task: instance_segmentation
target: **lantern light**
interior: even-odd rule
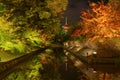
[[[98,53],[94,51],[93,54],[96,55]]]

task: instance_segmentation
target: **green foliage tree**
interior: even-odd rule
[[[60,15],[66,8],[67,0],[63,1],[65,0],[56,0],[58,1],[50,0],[30,0],[32,1],[26,0],[16,0],[18,1],[14,0],[11,1],[7,0],[1,0],[1,2],[5,5],[8,10],[5,15],[8,16],[8,20],[14,21],[14,25],[21,26],[22,26],[23,29],[26,29],[26,27],[31,28],[35,28],[44,30],[43,31],[43,32],[55,34],[59,31],[60,27],[60,24],[58,19],[58,15]]]
[[[13,41],[13,38],[12,38],[14,36],[14,41],[19,42],[21,44],[25,45],[25,47],[32,46],[39,46],[43,41],[43,43],[47,41],[44,40],[48,40],[48,41],[54,37],[54,35],[58,34],[61,28],[60,29],[60,24],[59,15],[61,15],[66,8],[68,0],[59,0],[55,1],[51,0],[31,0],[33,1],[25,0],[11,0],[13,1],[5,0],[0,0],[0,15],[3,16],[7,23],[10,23],[10,21],[12,25],[7,24],[5,25],[4,22],[0,24],[4,24],[3,26],[7,26],[9,30],[10,25],[11,26],[12,26],[11,31],[15,32],[14,33],[14,35],[11,34],[12,32],[8,32],[7,34],[10,34],[8,37],[5,37],[5,35],[6,33],[2,33],[4,38],[9,38],[11,37],[11,39],[9,42],[1,46],[2,48],[3,46],[6,50],[9,48],[5,46],[7,45],[12,45],[11,42],[12,39]],[[17,44],[15,44],[12,46],[10,46],[8,47],[13,49],[15,46],[17,49]],[[20,45],[18,46],[20,47]],[[24,49],[20,49],[22,50]]]
[[[69,0],[11,0],[0,0],[0,50],[1,50],[5,52],[18,54],[16,53],[24,53],[29,52],[36,48],[36,47],[40,47],[43,45],[45,45],[50,44],[50,43],[56,34],[58,34],[61,29],[60,26],[61,26],[60,23],[59,17],[63,12],[66,8],[68,1]],[[41,69],[41,63],[39,62],[40,60],[36,58],[32,58],[34,59],[33,64],[32,62],[27,64],[27,70],[24,66],[24,69],[20,71],[16,72],[13,73],[6,78],[6,80],[42,80],[40,77],[39,69]],[[28,77],[25,77],[26,76]]]

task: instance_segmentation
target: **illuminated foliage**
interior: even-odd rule
[[[9,75],[6,79],[7,80],[15,80],[13,79],[20,80],[44,80],[42,79],[41,78],[41,74],[39,73],[39,69],[43,69],[43,67],[38,58],[37,57],[33,59],[27,63],[21,66],[20,67],[18,70]]]
[[[58,32],[60,29],[60,25],[59,21],[60,22],[58,18],[58,15],[62,14],[62,13],[66,8],[67,2],[69,1],[65,0],[56,0],[58,1],[50,0],[31,0],[33,1],[25,0],[16,0],[18,1],[14,0],[11,1],[7,0],[0,0],[0,2],[4,4],[5,5],[7,10],[8,10],[5,15],[5,16],[9,17],[8,20],[13,21],[14,21],[14,25],[21,26],[21,27],[23,30],[27,28],[26,27],[30,28],[34,28],[36,27],[38,29],[42,29],[44,33],[54,34],[58,33]]]
[[[120,20],[120,10],[119,6],[120,6],[119,4],[115,4],[115,0],[114,2],[111,2],[107,5],[102,4],[104,3],[95,4],[97,3],[92,3],[90,4],[91,8],[90,10],[84,11],[83,11],[81,16],[82,20],[80,24],[76,29],[72,35],[73,36],[81,35],[86,36],[84,37],[91,39],[89,40],[94,40],[98,38],[111,38],[120,37],[120,22],[119,24]]]
[[[53,39],[55,35],[59,33],[61,29],[60,26],[61,26],[60,23],[59,17],[63,12],[66,8],[68,1],[69,0],[11,0],[0,0],[0,51],[11,54],[12,53],[16,54],[17,55],[19,53],[25,53],[30,52],[35,49],[42,46],[51,44],[52,41],[55,41],[51,39]],[[26,66],[22,65],[20,70],[14,72],[7,77],[6,80],[44,80],[42,79],[41,79],[41,75],[39,70],[42,69],[42,65],[40,61],[40,60],[35,57],[34,56],[32,61],[31,59],[29,64],[29,62],[24,65]],[[47,77],[48,79],[46,80],[52,80],[54,79],[50,77],[52,76],[46,76],[46,74],[51,74],[46,72],[45,71],[44,78]],[[52,63],[51,65],[55,67],[53,69],[51,72],[54,74],[53,72],[56,67],[57,68],[55,63],[49,62],[47,63]],[[57,72],[56,71],[54,80],[58,80]],[[46,53],[50,53],[53,51],[51,50],[46,50]],[[50,56],[49,54],[50,58],[54,58],[56,56],[54,55]],[[44,52],[43,55],[45,56]],[[56,61],[55,58],[54,61]],[[46,57],[45,59],[47,59]],[[47,69],[46,67],[45,69]]]
[[[19,33],[20,27],[21,26],[16,27],[18,26],[13,26],[13,22],[8,21],[7,22],[6,17],[0,17],[0,45],[1,49],[4,49],[4,51],[9,51],[13,53],[23,53],[27,50],[24,49],[34,46],[39,46],[42,42],[41,33],[37,31],[32,29],[33,30],[29,30],[28,28],[28,30],[21,33]]]
[[[16,51],[21,53],[24,52],[24,48],[25,50],[24,45],[22,42],[22,41],[19,40],[17,36],[15,31],[16,31],[20,28],[18,27],[14,27],[12,22],[8,22],[5,17],[0,17],[0,47],[4,49],[5,51],[8,50],[12,52],[12,53]]]
[[[67,3],[69,1],[65,0],[59,0],[55,1],[51,0],[31,0],[33,1],[25,0],[11,0],[13,1],[5,0],[0,0],[0,14],[1,18],[0,27],[0,43],[1,43],[0,47],[2,47],[5,51],[7,50],[13,52],[14,54],[16,50],[17,51],[21,53],[25,52],[25,50],[31,50],[32,47],[40,46],[42,44],[46,44],[50,43],[50,41],[54,35],[58,34],[60,30],[60,22],[58,18],[58,15],[62,14],[62,12],[66,9]]]

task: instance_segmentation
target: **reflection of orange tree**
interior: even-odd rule
[[[98,42],[97,44],[97,48],[96,53],[97,51],[97,57],[103,58],[107,58],[112,59],[110,58],[115,59],[119,58],[120,54],[120,50],[119,46],[120,48],[120,43],[119,43],[116,41],[112,39],[110,40],[111,39],[107,39],[103,42],[105,43]]]
[[[81,35],[86,36],[84,37],[91,39],[89,40],[94,40],[98,38],[107,38],[120,37],[120,8],[113,4],[114,3],[109,3],[109,5],[105,5],[102,3],[97,4],[93,3],[91,3],[90,6],[91,6],[91,10],[83,11],[81,16],[82,20],[79,25],[75,30],[72,35],[72,36],[76,36]],[[117,5],[120,6],[120,4]]]

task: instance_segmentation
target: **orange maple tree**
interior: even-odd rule
[[[120,4],[114,5],[116,4],[110,3],[108,5],[104,5],[102,2],[98,4],[94,3],[91,3],[90,5],[91,9],[86,11],[81,12],[82,16],[81,14],[81,18],[82,20],[78,26],[73,32],[71,36],[73,37],[83,35],[81,36],[86,36],[84,37],[91,39],[89,40],[94,40],[98,38],[110,38],[119,37],[120,39],[120,7],[119,9],[120,5]]]

